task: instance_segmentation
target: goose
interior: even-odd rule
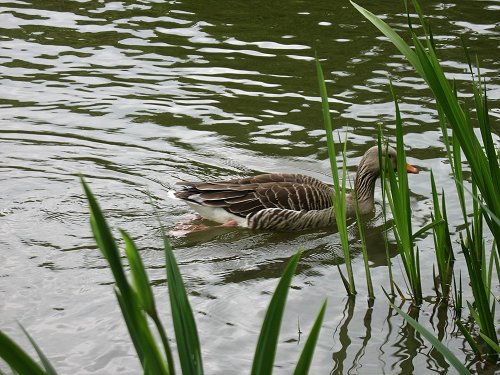
[[[176,182],[180,188],[173,195],[182,200],[206,219],[220,223],[225,227],[238,226],[253,229],[260,229],[278,231],[296,231],[324,227],[335,224],[332,197],[334,191],[333,187],[313,177],[301,174],[269,173],[251,177],[231,179],[219,181],[200,181],[196,182],[184,181]],[[373,146],[366,151],[358,166],[355,182],[354,191],[346,195],[346,214],[348,218],[355,216],[355,202],[356,196],[361,214],[373,212],[375,183],[380,174],[378,154],[378,146]],[[387,155],[395,172],[397,168],[396,149],[389,147],[382,154]],[[418,169],[407,163],[406,168],[408,173],[418,173]]]

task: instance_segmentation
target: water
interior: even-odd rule
[[[430,168],[434,171],[438,185],[449,196],[448,213],[453,226],[461,225],[460,214],[430,92],[393,47],[347,3],[293,1],[284,6],[266,2],[79,1],[3,1],[0,5],[0,183],[2,194],[0,202],[0,328],[29,348],[15,321],[22,322],[61,373],[138,374],[139,365],[112,291],[112,277],[94,243],[89,229],[87,205],[77,175],[85,175],[114,228],[125,228],[138,243],[171,336],[162,249],[158,227],[146,194],[149,189],[169,230],[193,217],[188,207],[168,198],[167,192],[178,179],[231,178],[265,172],[298,172],[329,180],[329,169],[313,57],[317,50],[327,77],[334,126],[348,132],[349,171],[353,174],[364,151],[375,142],[377,124],[383,124],[391,138],[394,134],[394,108],[387,84],[391,77],[401,100],[409,161],[422,170],[410,179],[414,228],[430,222]],[[390,310],[380,287],[388,285],[380,206],[367,224],[368,244],[377,300],[368,308],[359,246],[353,227],[354,266],[359,294],[354,303],[346,298],[336,266],[343,263],[338,235],[329,229],[289,234],[220,229],[173,239],[176,257],[181,267],[200,334],[207,374],[248,373],[267,304],[288,259],[299,247],[305,250],[290,292],[276,362],[275,374],[291,374],[321,302],[328,297],[328,307],[312,367],[311,374],[452,373],[444,359]],[[497,1],[431,2],[423,8],[430,19],[443,64],[466,98],[468,74],[459,39],[463,35],[473,55],[478,54],[488,87],[492,122],[497,143],[500,117],[500,82],[499,75],[500,5]],[[472,352],[457,333],[449,311],[427,299],[419,312],[419,322],[439,332],[446,345],[476,373],[492,373],[496,370],[474,362]],[[363,4],[400,31],[407,22],[401,3],[396,2]],[[434,258],[430,236],[420,242],[425,295],[433,296],[430,272]],[[397,280],[403,285],[395,243],[390,244]],[[466,271],[461,254],[455,267]]]

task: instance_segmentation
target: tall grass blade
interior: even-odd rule
[[[346,162],[345,158],[346,142],[344,142],[343,162],[342,167],[343,175],[342,182],[340,182],[336,159],[335,144],[333,138],[333,132],[329,110],[328,99],[324,77],[320,62],[316,56],[315,61],[320,93],[322,101],[322,109],[327,141],[328,152],[334,188],[334,195],[332,198],[336,222],[341,241],[347,272],[348,283],[344,282],[348,295],[355,295],[356,291],[350,254],[346,218]]]
[[[364,267],[366,276],[367,284],[368,295],[369,299],[374,299],[375,297],[371,275],[368,260],[368,252],[366,244],[365,231],[364,233],[363,223],[360,212],[358,201],[359,200],[355,199],[355,210],[357,226],[360,239],[363,258]]]
[[[392,307],[413,327],[435,347],[447,360],[457,371],[461,375],[470,375],[470,372],[456,356],[436,337],[429,331],[419,323],[392,303],[389,302]]]
[[[388,271],[391,295],[395,296],[395,291],[394,284],[392,268],[392,262],[389,251],[389,244],[387,232],[387,211],[386,207],[387,197],[387,193],[385,181],[386,181],[385,165],[384,160],[382,156],[382,152],[385,147],[385,154],[387,154],[387,149],[388,143],[383,146],[382,141],[383,134],[381,125],[380,127],[379,125],[377,137],[378,149],[379,167],[381,180],[382,200],[383,223],[384,231],[384,241]]]
[[[323,304],[312,328],[309,336],[305,344],[298,362],[293,375],[303,375],[308,373],[313,356],[315,348],[319,334],[326,309],[327,301],[325,300]]]
[[[433,227],[433,232],[434,244],[441,288],[441,295],[443,298],[447,298],[451,289],[452,270],[454,258],[452,248],[450,234],[446,220],[446,208],[444,191],[442,194],[442,208],[440,205],[433,173],[431,170],[431,185],[433,200],[433,215],[436,221],[439,221],[443,224]]]
[[[432,229],[445,223],[445,220],[441,219],[439,220],[435,220],[428,224],[423,227],[415,232],[412,236],[412,240],[414,241],[424,234],[425,233],[430,229]]]
[[[415,53],[407,44],[394,30],[378,17],[369,11],[352,1],[350,1],[354,8],[358,10],[363,16],[371,22],[385,35],[390,39],[393,43],[404,55],[408,60],[415,68],[419,73],[422,71],[422,66],[421,68],[420,62]]]
[[[20,324],[19,325],[20,327],[24,333],[28,338],[30,342],[36,351],[40,359],[45,370],[48,375],[57,375],[56,371],[50,362],[39,347],[34,340],[29,334],[25,328]]]
[[[15,371],[20,374],[46,375],[50,373],[45,371],[25,352],[12,340],[5,334],[0,330],[0,357]]]
[[[459,283],[457,287],[457,283],[454,272],[453,275],[454,297],[454,308],[457,318],[460,318],[463,306],[463,293],[462,284],[461,273],[460,271],[459,278]]]
[[[482,339],[498,354],[500,354],[500,346],[495,342],[489,338],[489,337],[484,334],[480,332],[481,333],[479,333]]]
[[[282,275],[277,287],[271,299],[261,330],[254,357],[251,375],[268,375],[272,374],[279,334],[284,308],[292,278],[295,272],[301,254],[299,250],[291,259]]]
[[[125,252],[129,262],[135,292],[142,307],[154,322],[161,338],[167,360],[168,369],[170,375],[174,375],[175,371],[174,362],[167,336],[159,317],[156,306],[151,286],[142,261],[137,248],[131,237],[125,232],[125,231],[121,230],[120,231],[125,244]]]
[[[149,328],[145,314],[141,307],[141,303],[136,291],[129,284],[126,277],[118,248],[98,203],[97,202],[85,180],[81,176],[81,181],[89,204],[91,228],[97,243],[102,253],[108,262],[116,282],[116,288],[115,293],[130,334],[143,368],[147,368],[150,374],[169,374],[168,369],[165,364],[165,361],[157,347],[156,342]]]
[[[492,134],[488,118],[487,96],[483,96],[476,90],[475,96],[477,113],[486,153],[482,148],[480,143],[474,133],[469,121],[461,107],[453,90],[447,80],[436,56],[434,49],[426,36],[428,47],[427,51],[415,34],[414,29],[410,29],[415,50],[414,52],[389,26],[374,15],[358,5],[352,3],[355,8],[389,38],[394,45],[404,54],[415,69],[427,83],[433,92],[439,107],[441,107],[449,122],[471,167],[471,171],[486,204],[496,216],[500,216],[500,194],[498,194],[498,186],[500,186],[500,173],[496,159],[493,155],[498,154],[489,138]],[[500,238],[500,226],[490,219],[488,214],[485,218],[490,229],[497,241],[497,252]],[[481,80],[479,76],[478,81],[480,86]]]
[[[386,186],[387,196],[394,220],[393,228],[400,253],[401,258],[414,302],[418,305],[422,302],[422,295],[418,249],[414,245],[414,237],[412,233],[411,210],[410,203],[405,150],[403,141],[402,122],[398,102],[391,82],[390,87],[395,102],[396,120],[397,156],[397,167],[398,175],[397,179],[389,158],[385,157],[385,164],[384,169],[389,173],[389,184],[385,179],[383,182]]]
[[[482,272],[483,267],[475,251],[470,248],[470,243],[466,243],[462,240],[461,244],[463,253],[465,257],[470,277],[470,282],[474,296],[475,308],[469,303],[467,303],[471,314],[476,322],[479,326],[481,332],[491,339],[494,343],[498,345],[498,340],[494,320],[494,313],[490,307],[489,302],[489,296],[490,292],[487,286],[488,280],[484,280]]]
[[[118,288],[127,299],[131,293],[131,291],[124,272],[118,248],[112,235],[108,225],[96,200],[84,179],[80,177],[89,205],[91,228],[97,243],[101,251],[107,260],[109,264]]]
[[[146,275],[145,269],[134,242],[130,236],[125,231],[121,230],[120,231],[125,244],[125,252],[128,259],[132,276],[134,290],[136,292],[141,305],[148,315],[155,315],[156,313],[155,303],[152,291],[147,274]]]
[[[203,368],[200,343],[194,318],[184,285],[181,274],[168,239],[162,226],[161,228],[163,237],[166,262],[166,266],[168,289],[172,313],[172,317],[176,338],[179,358],[183,374],[201,375],[204,373]]]
[[[478,355],[481,355],[482,353],[477,343],[472,336],[467,328],[462,324],[460,320],[456,319],[455,322],[457,326],[463,335],[466,340],[469,344],[474,352]]]

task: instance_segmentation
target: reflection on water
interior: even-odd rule
[[[139,366],[111,289],[111,276],[89,232],[87,205],[77,175],[85,175],[114,228],[125,228],[139,244],[166,322],[169,311],[159,229],[147,194],[157,203],[164,224],[172,230],[190,214],[188,208],[168,198],[167,192],[179,179],[233,178],[264,172],[299,172],[329,181],[329,167],[313,60],[314,51],[320,56],[328,82],[334,126],[348,134],[348,169],[352,174],[365,150],[375,143],[376,125],[383,123],[389,136],[393,133],[394,107],[387,86],[391,76],[401,101],[409,160],[424,172],[410,178],[415,229],[430,221],[429,169],[433,169],[437,183],[449,196],[454,190],[429,91],[388,43],[346,3],[291,1],[284,7],[267,2],[188,2],[140,1],[30,2],[19,0],[0,3],[0,183],[2,195],[0,202],[0,327],[17,339],[22,336],[14,321],[19,320],[30,331],[61,373],[137,373]],[[334,229],[287,234],[233,229],[217,229],[172,240],[197,319],[207,373],[230,374],[247,372],[269,297],[290,256],[300,249],[304,250],[289,298],[277,360],[276,373],[290,373],[305,339],[297,346],[297,316],[306,334],[324,297],[330,299],[311,373],[451,373],[441,356],[388,308],[381,287],[388,284],[384,226],[379,207],[365,223],[370,264],[377,295],[373,306],[365,306],[366,289],[356,224],[349,225],[358,293],[357,301],[346,299],[337,267],[344,263],[339,239]],[[463,36],[480,60],[488,87],[493,127],[498,130],[500,105],[498,5],[491,1],[443,3],[433,1],[425,3],[444,65],[465,99],[468,88],[465,61],[458,37]],[[475,367],[469,348],[456,336],[446,308],[429,304],[420,310],[420,322],[435,329],[444,343],[459,356]],[[407,20],[400,3],[376,2],[365,5],[401,31]],[[432,238],[423,237],[420,244],[422,268],[433,268]],[[389,252],[398,284],[404,286],[395,242],[389,234]],[[448,199],[448,219],[457,227],[461,215],[457,199]],[[433,282],[427,277],[424,288],[432,296]],[[471,369],[481,374],[495,371],[479,367]],[[455,267],[465,269],[460,257]]]

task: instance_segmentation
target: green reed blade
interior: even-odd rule
[[[102,253],[108,262],[115,280],[117,289],[115,293],[131,337],[143,368],[146,364],[153,374],[168,374],[168,370],[165,365],[165,361],[161,356],[153,336],[149,328],[146,317],[140,306],[141,306],[139,298],[126,279],[125,273],[118,248],[98,203],[85,180],[81,177],[81,181],[89,204],[91,228],[97,243]]]
[[[137,297],[132,299],[127,299],[121,295],[119,291],[115,289],[115,293],[125,321],[145,373],[153,375],[160,374],[169,374],[169,371],[164,361],[156,344],[154,337],[151,332],[145,314],[139,307],[139,302]]]
[[[299,251],[291,258],[282,275],[270,302],[260,333],[254,357],[251,373],[253,375],[272,375],[274,362],[278,341],[279,334],[284,308],[291,283],[296,267],[302,253]]]
[[[479,334],[484,341],[497,353],[500,354],[500,346],[484,334],[480,332]]]
[[[467,328],[462,324],[460,320],[456,319],[458,320],[455,320],[455,323],[464,337],[471,347],[474,352],[478,355],[481,355],[482,353],[477,343],[472,336]]]
[[[294,375],[303,375],[308,374],[310,366],[313,356],[319,334],[324,316],[326,310],[327,300],[325,300],[320,310],[313,326],[310,334],[305,344],[294,372]]]
[[[144,310],[151,318],[155,323],[157,330],[160,335],[167,360],[168,371],[171,375],[175,374],[174,362],[167,336],[156,309],[154,297],[150,283],[138,250],[132,238],[125,231],[121,230],[120,231],[125,244],[125,252],[129,262],[135,292],[140,304]]]
[[[161,226],[162,236],[163,236],[166,265],[168,289],[172,313],[172,317],[177,344],[177,349],[183,374],[200,375],[204,373],[203,368],[201,350],[198,334],[195,321],[181,274],[168,239],[165,233],[163,226]]]
[[[349,292],[350,288],[349,282],[348,280],[343,273],[342,270],[338,264],[337,267],[337,268],[341,277],[341,279],[345,289]]]
[[[337,211],[338,208],[342,214],[338,216],[342,224],[340,226],[342,229],[340,233],[344,252],[344,256],[350,287],[350,295],[356,294],[355,283],[354,278],[349,244],[347,227],[346,204],[347,196],[346,192],[347,172],[346,162],[347,146],[347,132],[345,133],[344,145],[342,153],[342,181],[340,191],[341,192],[340,196],[336,196],[333,200],[337,202],[335,206]]]
[[[132,276],[133,286],[140,303],[142,307],[148,315],[152,316],[156,315],[155,302],[149,280],[144,268],[144,265],[139,255],[136,245],[130,236],[125,231],[121,230],[120,231],[125,244],[125,252],[129,262],[131,274]]]
[[[369,299],[374,299],[375,297],[371,276],[368,258],[368,250],[367,250],[365,234],[363,224],[359,207],[358,200],[356,199],[354,200],[355,206],[355,210],[356,220],[361,246],[363,256],[363,260],[366,277],[368,294]],[[351,186],[351,190],[355,191],[354,190]]]
[[[386,201],[387,197],[385,165],[382,156],[382,152],[383,148],[382,143],[382,128],[380,125],[378,128],[377,140],[380,176],[382,183],[381,182],[382,198],[383,226],[384,230],[384,241],[386,256],[388,270],[391,295],[395,295],[393,275],[392,270],[392,261],[390,255],[389,248],[389,244],[387,232],[387,218]],[[386,141],[385,148],[385,152],[387,155],[387,147],[388,145]]]
[[[419,323],[392,303],[390,302],[388,303],[414,328],[434,346],[447,360],[457,371],[461,375],[469,375],[470,371],[463,365],[462,361],[457,358],[442,342],[429,331]]]
[[[422,69],[420,65],[420,62],[415,53],[399,35],[388,25],[378,17],[369,11],[352,1],[350,1],[354,8],[358,10],[361,14],[379,29],[382,33],[388,37],[391,41],[403,54],[414,67],[420,73]]]
[[[130,293],[130,288],[125,275],[118,248],[112,235],[108,225],[97,202],[85,180],[80,175],[80,179],[84,189],[89,205],[91,226],[94,236],[99,247],[109,264],[118,288],[125,297],[127,298]]]
[[[498,216],[500,211],[500,195],[496,192],[500,184],[500,173],[496,162],[490,162],[492,155],[497,153],[488,138],[484,143],[487,148],[486,155],[483,150],[471,127],[467,118],[446,78],[435,53],[431,46],[426,50],[410,26],[415,51],[412,51],[408,45],[385,23],[363,8],[353,3],[354,7],[388,37],[395,46],[404,54],[415,69],[428,84],[433,92],[437,102],[447,117],[470,165],[472,173],[485,200],[488,207]],[[487,120],[487,106],[477,105],[476,111],[481,115],[480,124],[483,133],[487,138],[490,131],[489,124]],[[488,224],[496,239],[500,239],[500,227],[494,222],[487,219]]]
[[[322,109],[327,141],[328,154],[332,173],[333,184],[335,193],[332,198],[333,210],[335,215],[338,232],[340,236],[346,267],[348,280],[347,285],[344,281],[348,295],[355,295],[356,291],[350,254],[347,228],[346,215],[346,143],[344,141],[342,170],[343,174],[342,182],[340,182],[336,158],[335,145],[333,137],[333,132],[330,115],[326,88],[324,76],[320,62],[316,56],[315,61],[319,87],[322,103]]]
[[[127,303],[120,292],[116,287],[114,291],[116,297],[125,322],[140,362],[144,369],[145,359],[144,348],[142,336],[135,317],[136,313],[131,309],[129,308]]]
[[[328,96],[327,94],[324,76],[320,63],[317,57],[315,59],[320,93],[322,101],[323,116],[324,124],[326,130],[327,146],[329,156],[330,166],[332,172],[332,176],[335,183],[334,186],[336,195],[339,195],[340,189],[338,184],[339,178],[337,165],[336,160],[335,143],[333,137],[333,130],[329,111]]]
[[[56,371],[50,362],[39,347],[34,340],[29,334],[25,328],[20,324],[19,325],[20,327],[29,340],[32,345],[36,351],[40,359],[45,370],[48,375],[57,375]]]
[[[457,180],[456,182],[461,185],[462,189],[468,193],[477,205],[481,206],[482,209],[487,213],[488,213],[490,219],[494,221],[497,225],[500,225],[500,216],[498,216],[486,206],[483,202],[478,196],[478,194],[471,191],[464,186],[463,181],[461,181]]]
[[[460,204],[462,213],[462,217],[464,221],[466,227],[466,231],[469,232],[469,221],[465,199],[464,187],[463,183],[464,179],[463,175],[462,164],[461,150],[459,142],[456,137],[452,137],[452,147],[453,151],[452,158],[452,171],[455,181],[456,188],[459,199]]]
[[[451,243],[450,234],[448,229],[448,225],[445,219],[446,215],[446,209],[444,191],[442,195],[442,210],[440,205],[435,181],[433,172],[431,170],[431,186],[433,202],[433,206],[435,219],[437,221],[439,220],[442,224],[433,228],[433,235],[435,247],[436,260],[437,262],[442,294],[445,299],[448,295],[450,290],[449,286],[451,282],[453,254]]]
[[[485,284],[482,273],[482,264],[475,251],[471,250],[468,246],[470,243],[465,244],[463,240],[461,242],[462,249],[466,262],[470,278],[470,283],[474,297],[476,309],[469,303],[467,303],[471,314],[483,333],[487,335],[490,339],[497,343],[498,341],[494,320],[495,320],[489,305],[489,293]]]
[[[432,229],[445,223],[445,220],[441,219],[437,220],[435,220],[428,224],[423,227],[413,234],[412,237],[413,241],[414,241],[419,238],[419,237],[430,229]]]
[[[422,297],[420,271],[418,253],[414,246],[414,237],[412,233],[411,212],[408,179],[406,168],[406,158],[403,140],[402,121],[397,98],[393,88],[392,83],[389,84],[395,105],[396,119],[397,160],[398,178],[389,162],[389,158],[385,158],[385,169],[388,173],[389,177],[389,186],[387,196],[392,213],[394,222],[393,228],[402,261],[410,289],[412,297],[417,304],[421,303]],[[382,182],[386,184],[387,180]]]
[[[15,371],[20,374],[45,375],[50,373],[45,371],[39,366],[39,365],[10,338],[0,330],[0,357]]]
[[[462,283],[461,272],[460,270],[459,277],[459,283],[457,287],[456,277],[455,279],[455,273],[453,273],[454,298],[454,309],[457,316],[460,317],[461,315],[462,310],[463,306],[463,294]]]

